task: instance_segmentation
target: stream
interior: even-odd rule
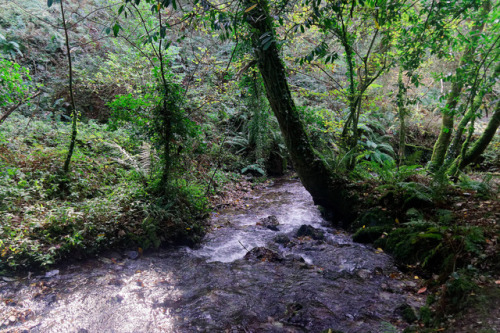
[[[228,207],[213,214],[211,222],[213,229],[197,249],[180,247],[161,250],[132,259],[122,253],[112,252],[97,258],[62,267],[42,275],[11,281],[0,281],[0,332],[72,332],[76,333],[105,332],[317,332],[330,330],[344,332],[400,332],[407,325],[401,317],[402,306],[420,307],[424,298],[417,294],[418,281],[402,279],[390,256],[369,246],[353,242],[349,234],[328,226],[313,203],[311,197],[298,180],[280,179],[267,188],[252,191],[246,196],[243,208]]]

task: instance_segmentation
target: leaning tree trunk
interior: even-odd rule
[[[345,183],[329,169],[326,163],[313,148],[304,127],[288,86],[284,65],[279,55],[272,23],[268,10],[268,4],[266,0],[255,1],[247,0],[246,5],[247,9],[246,18],[251,28],[253,45],[259,69],[263,79],[267,97],[271,107],[277,119],[289,153],[295,168],[304,186],[312,196],[315,203],[323,206],[334,213],[334,218],[339,221],[348,222],[353,216],[352,209],[353,197],[349,195]]]
[[[435,144],[429,167],[430,170],[434,172],[438,171],[443,165],[448,148],[451,140],[454,123],[454,113],[458,103],[464,83],[464,79],[460,78],[452,84],[451,92],[448,96],[442,120],[442,124],[439,136]],[[473,37],[480,35],[484,28],[485,24],[485,19],[491,9],[491,4],[490,0],[485,0],[479,16],[472,29],[472,33]],[[469,46],[464,53],[460,61],[458,68],[462,68],[473,61],[475,53],[475,47]]]
[[[467,152],[463,154],[464,156],[460,156],[455,160],[454,165],[450,168],[450,172],[455,173],[457,168],[462,171],[466,166],[476,161],[479,156],[484,152],[488,145],[491,141],[496,133],[500,125],[500,102],[498,102],[494,112],[485,130],[481,136]]]
[[[455,136],[451,145],[448,153],[446,157],[447,162],[446,163],[450,164],[452,160],[458,157],[460,161],[461,159],[460,153],[462,156],[463,154],[459,152],[460,147],[460,143],[464,131],[469,122],[474,119],[476,114],[482,103],[484,97],[489,89],[494,83],[492,82],[481,90],[478,95],[473,98],[472,105],[467,111],[462,119],[458,125],[457,129],[455,132]],[[493,74],[490,76],[493,78],[497,78],[500,74],[500,62],[495,68]],[[456,167],[451,166],[447,173],[452,176],[457,171]],[[454,160],[453,164],[458,167]]]

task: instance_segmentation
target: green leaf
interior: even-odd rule
[[[121,28],[119,24],[117,22],[112,28],[113,32],[115,37],[117,37],[120,29]]]
[[[50,8],[53,4],[54,0],[47,0],[47,6]]]

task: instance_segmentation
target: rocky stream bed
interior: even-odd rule
[[[297,180],[278,180],[272,186],[248,193],[242,208],[227,207],[214,214],[211,222],[213,228],[198,249],[182,248],[165,249],[138,257],[132,253],[111,252],[98,258],[59,268],[44,274],[0,281],[0,332],[136,332],[322,332],[400,332],[406,325],[402,315],[408,307],[418,308],[425,298],[418,294],[418,281],[402,278],[390,256],[374,248],[353,242],[347,233],[327,226],[309,195]]]

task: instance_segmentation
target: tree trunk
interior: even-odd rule
[[[404,162],[405,157],[406,141],[406,131],[405,116],[406,118],[405,102],[406,88],[403,81],[403,69],[400,65],[398,77],[398,93],[397,98],[398,112],[400,120],[399,146],[398,159],[398,165],[401,166]]]
[[[335,220],[349,222],[354,215],[352,211],[353,198],[348,193],[345,182],[332,172],[326,163],[312,147],[291,94],[287,81],[284,64],[279,56],[272,24],[272,20],[269,16],[267,0],[262,0],[257,3],[246,0],[246,8],[254,7],[246,13],[246,19],[252,29],[252,41],[259,69],[263,79],[267,97],[271,107],[277,119],[289,153],[295,168],[304,186],[312,196],[315,203],[333,211]]]
[[[460,98],[462,88],[465,82],[465,78],[458,78],[458,81],[453,82],[451,91],[448,96],[443,115],[441,130],[438,138],[435,144],[429,167],[430,170],[434,172],[438,171],[443,165],[448,148],[450,144],[454,123],[455,110]],[[491,5],[490,0],[485,0],[479,16],[472,29],[471,33],[474,37],[478,35],[483,31],[485,24],[485,18],[491,9]],[[471,44],[464,53],[460,61],[458,68],[462,68],[473,61],[476,49]]]
[[[73,86],[73,79],[72,62],[69,43],[68,29],[66,23],[64,10],[63,3],[64,0],[60,0],[60,4],[63,26],[65,34],[65,41],[68,60],[69,82],[70,98],[71,102],[72,114],[72,131],[71,136],[70,143],[67,155],[63,168],[63,172],[68,173],[70,164],[74,149],[76,141],[77,131],[77,114],[75,101],[74,97]]]
[[[489,83],[491,84],[482,88],[478,95],[474,97],[471,107],[467,111],[457,127],[454,138],[449,150],[448,154],[446,158],[448,164],[454,159],[458,158],[459,152],[460,142],[465,128],[471,119],[474,119],[475,116],[482,103],[484,97],[493,84],[494,83]],[[495,68],[495,69],[491,77],[494,78],[498,77],[500,74],[500,63]],[[448,174],[453,175],[457,170],[452,167],[448,170],[453,170],[453,172]]]
[[[493,138],[500,125],[500,102],[498,102],[496,106],[495,110],[485,130],[479,139],[478,139],[467,153],[464,153],[464,157],[462,158],[459,157],[455,162],[459,170],[463,170],[467,166],[472,163],[476,161],[479,156],[483,153]]]

